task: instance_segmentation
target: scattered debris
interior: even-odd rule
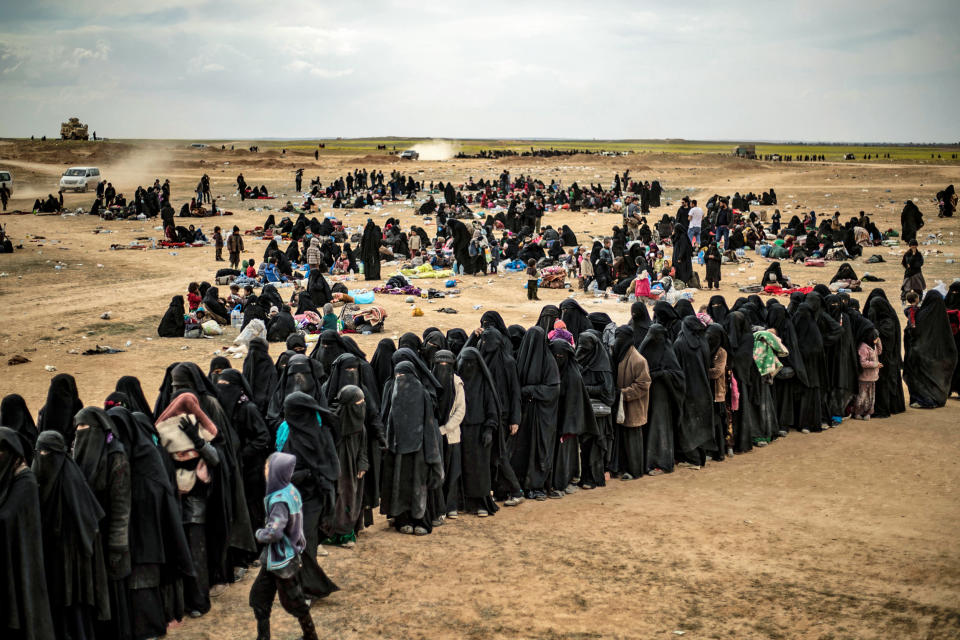
[[[45,365],[44,369],[49,372],[53,372],[57,371],[56,367],[51,365]]]
[[[15,355],[7,361],[8,366],[13,366],[17,365],[32,362],[27,358],[20,355]]]

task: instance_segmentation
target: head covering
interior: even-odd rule
[[[561,318],[566,325],[566,329],[573,335],[575,341],[579,340],[580,334],[584,331],[591,328],[592,324],[586,311],[572,298],[566,298],[559,306],[561,313]]]
[[[561,317],[560,309],[554,305],[545,305],[541,311],[536,326],[541,328],[545,336],[554,328],[554,322]]]
[[[89,486],[96,491],[101,491],[106,487],[108,479],[108,457],[112,452],[122,451],[122,447],[113,434],[113,424],[104,410],[97,407],[86,407],[76,414],[74,421],[75,426],[87,425],[87,429],[77,430],[76,435],[73,456],[83,473]]]
[[[243,376],[253,393],[252,399],[262,414],[266,412],[278,378],[277,371],[269,355],[269,346],[266,341],[261,338],[257,338],[250,341],[248,345],[248,353],[243,364]]]
[[[0,405],[0,425],[8,428],[16,432],[22,440],[24,452],[27,464],[32,463],[33,451],[38,433],[36,425],[26,405],[24,398],[17,394],[11,394],[4,397]]]
[[[79,545],[80,555],[89,557],[93,554],[100,521],[105,514],[80,469],[70,456],[63,436],[57,431],[42,431],[38,437],[33,469],[39,487],[40,508],[44,537],[59,541],[69,541]]]
[[[654,306],[654,313],[653,318],[655,323],[662,325],[667,331],[670,341],[674,340],[679,331],[680,325],[680,316],[677,310],[664,300],[660,300]]]
[[[393,372],[392,357],[396,350],[393,340],[384,337],[378,344],[370,363],[373,370],[375,379],[378,387],[377,392],[382,391],[384,385],[388,380],[392,378]]]
[[[455,356],[459,354],[462,349],[465,345],[469,338],[465,330],[461,328],[455,328],[447,331],[446,338],[448,348]],[[507,337],[506,329],[504,326],[503,336]]]
[[[523,338],[517,358],[518,373],[521,386],[536,385],[559,385],[559,374],[556,362],[549,350],[543,329],[538,324],[528,330]]]
[[[389,403],[390,408],[386,421],[386,437],[388,450],[397,455],[413,453],[422,449],[425,425],[432,419],[433,406],[429,394],[420,380],[417,369],[413,362],[404,359],[395,366],[391,397]]]
[[[52,430],[61,434],[68,449],[73,445],[75,429],[73,418],[83,405],[79,398],[75,378],[71,374],[62,373],[53,377],[48,392],[46,403],[41,410],[38,423],[38,428],[40,432]]]
[[[438,406],[438,414],[442,422],[446,422],[454,403],[455,397],[454,375],[456,364],[456,359],[451,351],[441,350],[436,352],[432,360],[432,372],[439,382],[440,386],[437,400]]]
[[[366,406],[365,395],[361,388],[355,385],[346,385],[341,388],[335,397],[341,438],[351,436],[363,431],[365,427]]]
[[[434,354],[441,350],[447,349],[447,342],[443,333],[437,329],[432,329],[425,332],[424,339],[420,352],[422,359],[428,363],[433,361]]]
[[[490,309],[482,314],[480,322],[480,326],[482,329],[493,328],[501,332],[504,336],[508,336],[507,328],[503,319],[500,313]]]
[[[133,376],[124,376],[119,378],[115,386],[115,391],[125,394],[129,401],[131,406],[126,407],[133,412],[140,412],[147,416],[152,422],[153,418],[152,412],[143,392],[141,384],[138,378]]]
[[[212,358],[209,366],[208,377],[212,383],[216,383],[220,372],[231,367],[230,361],[226,358],[222,356],[217,356]]]

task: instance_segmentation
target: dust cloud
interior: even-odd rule
[[[411,149],[418,152],[420,160],[435,161],[444,161],[452,159],[458,151],[460,146],[459,144],[443,140],[431,140],[433,141],[416,144]]]

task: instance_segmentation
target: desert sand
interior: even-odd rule
[[[312,607],[321,634],[337,638],[669,638],[883,638],[960,638],[960,428],[960,401],[951,398],[946,408],[867,422],[849,421],[823,434],[792,434],[769,447],[704,468],[610,486],[552,501],[505,509],[486,521],[464,516],[420,540],[395,534],[382,519],[360,536],[355,550],[332,549],[321,565],[343,590]],[[175,209],[189,199],[202,173],[209,173],[218,205],[234,216],[188,220],[211,234],[214,224],[252,229],[288,200],[299,201],[292,188],[295,166],[326,182],[355,168],[408,171],[425,181],[495,178],[503,168],[545,179],[608,183],[627,167],[634,178],[661,180],[669,204],[686,193],[704,203],[711,194],[777,189],[784,223],[797,211],[848,217],[864,209],[882,229],[897,228],[904,200],[914,199],[926,218],[919,239],[941,232],[944,244],[923,245],[927,283],[959,277],[960,221],[937,219],[933,195],[949,183],[960,183],[960,166],[888,163],[768,163],[711,155],[641,154],[617,158],[592,156],[401,162],[391,156],[320,156],[305,153],[190,151],[185,142],[43,144],[9,140],[0,145],[0,168],[15,173],[15,192],[9,208],[30,210],[34,199],[56,191],[57,178],[67,166],[94,164],[127,196],[156,177],[171,179]],[[52,368],[75,375],[83,402],[100,405],[120,375],[137,375],[151,402],[168,363],[193,360],[202,367],[236,335],[228,328],[221,340],[159,339],[155,328],[172,295],[185,294],[188,281],[212,280],[216,268],[213,247],[172,250],[111,250],[109,246],[162,235],[151,222],[106,221],[81,215],[9,215],[0,219],[22,250],[0,257],[0,394],[21,393],[34,413],[43,405]],[[369,357],[379,339],[429,327],[475,329],[484,310],[498,309],[508,324],[532,325],[542,304],[559,304],[570,291],[540,290],[541,304],[526,302],[522,275],[464,276],[461,297],[418,303],[425,315],[415,318],[401,296],[376,297],[390,313],[384,335],[355,337]],[[214,602],[212,613],[171,630],[171,638],[246,638],[255,635],[254,618],[246,605],[251,575]],[[901,249],[874,248],[852,263],[858,275],[875,274],[891,300],[899,299]],[[543,224],[569,224],[583,246],[619,222],[619,214],[548,213]],[[721,291],[732,304],[739,286],[757,282],[768,262],[757,257],[751,265],[724,265]],[[422,225],[409,203],[372,210],[338,211],[350,228],[391,216]],[[785,263],[783,270],[799,285],[829,281],[839,264],[814,269]],[[250,184],[265,184],[279,199],[240,203],[234,181],[241,170]],[[576,293],[586,311],[606,311],[619,323],[628,319],[630,305]],[[297,637],[296,622],[277,608],[275,638]],[[91,208],[93,194],[66,194],[67,209]],[[247,236],[245,257],[261,258],[266,242]],[[98,344],[126,350],[123,354],[79,355]],[[651,222],[676,211],[676,203],[652,210]],[[876,252],[886,262],[867,266],[863,260]],[[709,292],[696,292],[694,308],[706,303]],[[863,302],[873,284],[864,282],[864,292],[852,294]],[[31,362],[7,367],[15,354]],[[436,313],[439,307],[454,307],[458,315]],[[384,279],[396,270],[384,263]],[[352,282],[350,288],[380,284]]]

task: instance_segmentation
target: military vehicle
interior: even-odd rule
[[[61,124],[61,136],[63,140],[89,140],[88,129],[88,125],[80,123],[79,118],[73,117]]]

